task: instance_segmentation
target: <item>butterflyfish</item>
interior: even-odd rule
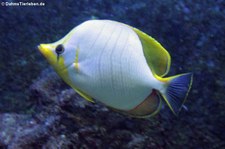
[[[160,110],[162,103],[166,103],[173,113],[177,115],[181,109],[187,97],[192,84],[193,73],[185,73],[169,77],[165,77],[170,69],[171,59],[170,55],[160,43],[150,36],[136,28],[116,21],[106,20],[89,20],[72,29],[68,34],[58,41],[47,44],[41,44],[37,47],[40,51],[62,79],[70,86],[81,96],[85,99],[91,102],[98,101],[115,110],[135,117],[148,117],[157,114]]]

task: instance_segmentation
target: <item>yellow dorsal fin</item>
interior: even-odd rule
[[[74,90],[81,96],[85,99],[90,102],[95,103],[93,99],[91,98],[93,97],[91,97],[80,90],[76,88],[73,87]]]
[[[165,76],[168,72],[170,68],[171,59],[169,53],[164,49],[160,43],[159,43],[153,38],[149,36],[143,32],[135,28],[132,28],[137,34],[138,35],[143,47],[144,54],[147,62],[153,73],[159,76]]]

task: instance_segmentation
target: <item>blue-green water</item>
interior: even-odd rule
[[[0,117],[0,147],[5,148],[118,148],[189,148],[208,149],[225,148],[225,111],[225,96],[224,92],[225,84],[225,72],[224,68],[225,56],[225,2],[221,0],[192,1],[185,0],[175,1],[162,0],[158,1],[148,0],[131,1],[119,0],[106,1],[102,0],[54,1],[39,1],[32,1],[44,6],[26,6],[18,1],[1,1],[0,12]],[[87,103],[76,94],[53,72],[45,59],[39,52],[36,47],[39,43],[56,41],[68,33],[72,28],[89,19],[109,19],[125,23],[140,29],[158,40],[171,54],[172,62],[169,76],[185,72],[194,72],[193,86],[186,102],[187,111],[182,110],[178,117],[173,116],[166,106],[159,115],[149,119],[136,119],[128,117],[107,109],[103,105]]]

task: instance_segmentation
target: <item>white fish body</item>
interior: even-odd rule
[[[144,56],[141,43],[136,33],[125,24],[109,21],[92,21],[90,22],[86,22],[77,28],[77,31],[71,37],[67,44],[72,43],[76,50],[79,50],[79,57],[78,59],[79,67],[78,71],[73,65],[68,70],[71,81],[83,91],[94,98],[107,105],[109,105],[117,109],[126,110],[132,109],[145,99],[152,91],[153,88],[160,88],[161,83],[155,79],[148,65]]]

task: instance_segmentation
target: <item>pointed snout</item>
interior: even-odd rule
[[[54,54],[52,50],[54,47],[50,44],[42,44],[38,45],[38,50],[42,53],[40,54],[44,55],[44,57],[48,59],[52,59],[54,56]]]
[[[43,54],[41,55],[45,55],[43,56],[48,57],[50,50],[50,46],[49,48],[48,44],[41,44],[37,46],[39,51]]]

